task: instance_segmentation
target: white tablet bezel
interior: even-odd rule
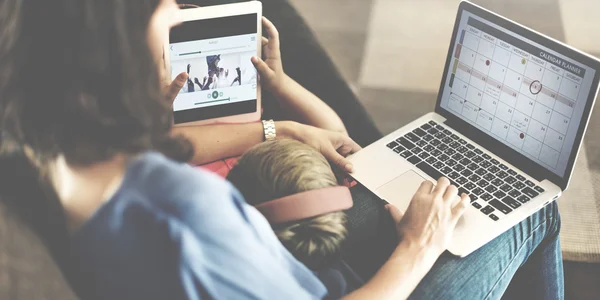
[[[250,2],[237,3],[195,8],[179,10],[178,20],[182,23],[190,21],[240,15],[254,13],[257,15],[257,52],[256,56],[261,57],[262,43],[262,3],[259,1],[248,1]],[[221,123],[246,123],[259,121],[262,113],[261,92],[259,77],[257,75],[257,92],[256,111],[251,113],[200,120],[177,124],[175,126],[190,126]],[[164,44],[166,73],[170,79],[171,74],[170,57],[169,40]]]

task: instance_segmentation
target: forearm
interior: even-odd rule
[[[421,246],[413,245],[403,242],[396,249],[388,260],[379,270],[372,279],[359,289],[344,297],[344,299],[406,299],[408,297],[431,268],[439,255],[435,255],[431,250]]]
[[[295,121],[320,128],[347,134],[346,128],[337,113],[319,98],[285,74],[284,82],[281,89],[274,91],[274,94],[279,98],[279,102],[283,109],[288,111]]]
[[[238,156],[242,154],[251,147],[260,143],[264,140],[264,133],[262,124],[259,122],[255,123],[235,124],[224,124],[197,126],[175,127],[172,134],[180,134],[186,137],[194,146],[194,156],[191,163],[196,164],[203,164],[230,157]],[[281,122],[276,122],[277,138],[292,138],[295,123],[290,121],[283,121]]]

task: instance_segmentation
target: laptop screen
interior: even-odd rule
[[[597,71],[581,62],[569,57],[571,50],[560,53],[468,11],[463,9],[453,41],[452,52],[444,79],[441,98],[438,105],[452,114],[516,151],[535,163],[561,177],[565,175],[572,151],[577,151],[578,130],[585,111],[587,101],[594,101],[589,93],[597,93],[593,82]]]

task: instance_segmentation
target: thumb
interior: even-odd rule
[[[353,166],[351,162],[335,150],[332,148],[328,148],[330,149],[323,153],[323,154],[328,160],[332,162],[339,167],[347,172],[352,172],[353,170]]]
[[[255,56],[251,57],[251,61],[257,70],[260,76],[266,79],[270,78],[273,74],[273,70],[271,70],[269,66],[260,58]]]
[[[397,207],[391,204],[388,204],[384,206],[386,209],[390,214],[396,225],[397,224],[398,224],[404,215]]]

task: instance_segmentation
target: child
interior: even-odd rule
[[[339,186],[335,175],[325,157],[312,147],[293,140],[283,139],[263,143],[250,148],[232,169],[227,177],[240,191],[248,203],[256,207],[269,221],[276,234],[284,246],[300,261],[315,272],[328,289],[330,298],[339,298],[361,286],[362,282],[358,277],[340,258],[340,248],[347,236],[346,215],[340,210],[352,207],[352,200],[347,188]],[[293,209],[269,210],[267,206],[277,202],[290,200],[298,202],[293,204]],[[319,208],[317,203],[310,203],[311,192],[320,194],[311,194],[315,197],[324,202]],[[311,207],[302,206],[307,203]]]

